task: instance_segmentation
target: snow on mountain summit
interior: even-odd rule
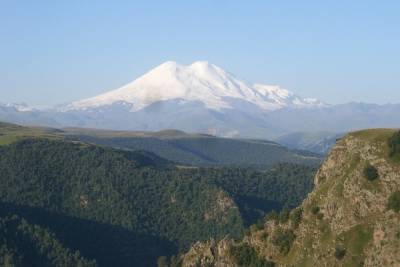
[[[15,109],[16,111],[23,112],[29,112],[35,110],[34,108],[25,103],[0,103],[0,107],[3,107]]]
[[[244,81],[227,72],[221,68],[206,61],[197,61],[189,65],[182,65],[172,61],[167,61],[130,83],[120,88],[92,98],[74,102],[67,108],[70,110],[84,110],[104,106],[111,105],[118,102],[129,103],[132,107],[132,111],[136,111],[144,108],[156,102],[172,100],[191,101],[201,102],[207,108],[215,110],[219,110],[233,108],[231,103],[239,101],[244,101],[255,105],[263,110],[274,110],[286,107],[295,107],[318,106],[323,104],[319,101],[312,101],[301,98],[288,91],[277,86],[263,85],[258,84],[251,85]]]
[[[294,108],[311,107],[326,107],[327,104],[317,99],[313,98],[303,98],[294,94],[294,93],[287,90],[276,85],[271,85],[255,84],[254,87],[255,89],[267,98],[277,103],[281,107],[290,107]]]

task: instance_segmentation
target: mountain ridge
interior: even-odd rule
[[[64,110],[84,110],[113,104],[118,102],[123,103],[130,104],[133,112],[144,108],[156,102],[169,100],[180,99],[183,101],[199,101],[203,103],[206,108],[219,111],[231,108],[230,98],[249,102],[266,111],[279,109],[285,107],[314,107],[327,105],[320,101],[308,98],[304,99],[285,89],[275,86],[258,84],[252,85],[217,66],[206,61],[198,61],[186,66],[173,61],[168,61],[151,70],[133,81],[119,88],[94,97],[74,102],[67,106]]]
[[[298,132],[325,132],[342,133],[369,128],[392,128],[400,124],[400,104],[387,104],[383,105],[360,103],[355,102],[344,104],[330,105],[312,98],[303,98],[283,88],[273,85],[252,84],[235,76],[219,67],[204,61],[195,62],[186,66],[170,61],[151,70],[132,82],[120,88],[95,97],[52,108],[41,109],[19,104],[0,104],[0,120],[21,124],[46,126],[59,128],[68,127],[76,127],[121,130],[152,131],[171,129],[229,137],[265,139],[276,139],[281,136]],[[322,144],[322,152],[326,150]]]
[[[398,227],[400,219],[400,131],[393,129],[372,129],[349,133],[338,141],[317,173],[314,180],[315,187],[299,207],[290,211],[271,214],[261,223],[250,228],[249,234],[240,242],[227,238],[220,241],[198,242],[185,254],[180,257],[182,267],[203,266],[230,266],[234,267],[245,266],[305,266],[363,266],[367,267],[382,266],[400,266],[400,256],[398,250],[400,243],[400,232]]]
[[[157,156],[163,158],[181,165],[202,166],[250,166],[263,169],[264,168],[280,162],[287,162],[303,164],[313,166],[320,164],[322,157],[321,155],[304,151],[291,150],[275,142],[262,140],[223,138],[209,135],[199,134],[191,134],[180,131],[172,130],[167,130],[156,132],[145,132],[117,131],[77,128],[56,129],[52,128],[30,127],[26,127],[13,124],[0,123],[0,144],[6,144],[24,138],[32,138],[43,137],[58,140],[63,140],[88,143],[93,144],[131,151],[149,151],[156,155],[150,156],[149,161]],[[163,160],[157,159],[158,163]]]

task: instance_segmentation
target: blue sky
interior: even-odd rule
[[[0,102],[25,102],[35,105],[49,105],[67,102],[95,95],[118,87],[130,81],[166,60],[174,60],[184,64],[199,60],[206,60],[220,66],[242,78],[254,82],[280,85],[303,96],[316,97],[331,103],[358,101],[381,103],[400,101],[400,1],[237,1],[229,0],[190,1],[28,1],[0,0]]]

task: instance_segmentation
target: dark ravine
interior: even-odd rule
[[[83,266],[93,267],[97,265],[94,260],[84,259],[78,251],[74,251],[64,246],[53,232],[33,224],[17,215],[0,217],[0,264],[3,266]]]

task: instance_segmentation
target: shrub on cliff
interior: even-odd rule
[[[313,206],[311,209],[311,211],[313,215],[317,215],[319,213],[320,209],[318,206]]]
[[[400,131],[397,131],[393,136],[389,138],[388,144],[390,149],[390,156],[392,157],[396,155],[400,154]]]
[[[279,228],[275,233],[274,237],[273,235],[272,243],[276,246],[278,247],[280,252],[285,255],[289,252],[293,242],[294,241],[296,237],[293,231],[289,229],[285,230],[281,228]]]
[[[390,210],[392,210],[396,212],[400,212],[400,191],[394,191],[390,196],[388,200],[387,207]]]
[[[367,180],[371,181],[375,180],[379,178],[379,175],[377,169],[375,167],[368,163],[365,167],[363,172],[366,179],[369,179]]]
[[[301,208],[295,208],[290,214],[290,218],[293,225],[296,229],[298,227],[302,219],[303,211],[303,209]]]
[[[346,254],[346,250],[345,249],[340,247],[336,247],[334,255],[336,259],[341,260],[343,259]]]
[[[246,244],[241,244],[243,245],[234,246],[230,247],[229,253],[235,260],[238,265],[242,267],[242,266],[251,267],[274,267],[275,265],[274,263],[266,260],[260,257],[254,248]]]

